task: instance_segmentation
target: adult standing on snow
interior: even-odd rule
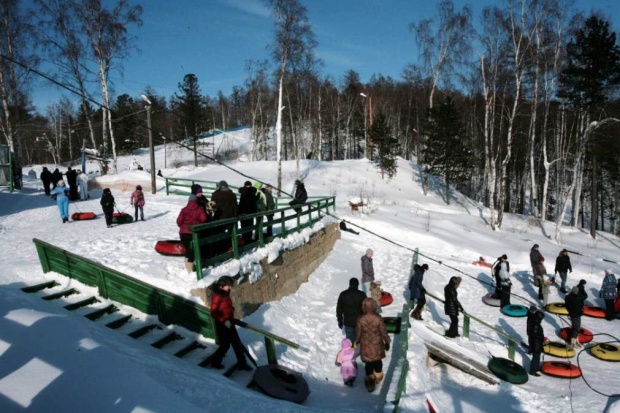
[[[57,186],[51,191],[51,195],[56,197],[57,206],[59,210],[61,219],[63,223],[67,223],[69,215],[69,192],[64,181],[61,180],[57,182]]]
[[[87,174],[84,172],[80,170],[78,170],[78,181],[80,200],[85,202],[88,198],[88,183],[89,179]]]
[[[293,201],[288,202],[290,206],[305,204],[308,198],[307,192],[304,184],[301,180],[297,179],[295,182],[295,186],[296,188]],[[296,213],[301,213],[301,208],[295,208]]]
[[[257,198],[257,189],[253,187],[250,181],[246,181],[243,187],[239,188],[240,197],[239,198],[239,213],[240,217],[246,215],[258,213]],[[242,230],[252,226],[254,222],[254,218],[246,219],[241,218],[240,220],[240,225]],[[245,245],[252,243],[252,231],[241,234]]]
[[[544,318],[544,313],[536,308],[535,306],[531,306],[528,312],[527,317],[528,352],[532,354],[532,359],[530,363],[529,374],[535,376],[540,377],[540,357],[543,349],[544,331],[541,323]]]
[[[62,174],[57,167],[55,169],[52,173],[51,178],[51,182],[53,186],[53,188],[56,188],[58,183],[59,182],[63,179]]]
[[[615,276],[611,268],[605,270],[605,276],[603,280],[599,294],[600,297],[604,299],[605,303],[606,313],[606,319],[610,321],[615,319],[614,303],[617,296],[617,281]]]
[[[346,338],[347,338],[354,342],[356,337],[356,331],[357,319],[362,313],[362,304],[367,295],[358,289],[359,285],[359,281],[356,277],[349,280],[349,288],[341,292],[337,300],[336,313],[338,326],[341,330],[344,328]]]
[[[77,175],[76,171],[74,170],[70,167],[68,167],[68,169],[66,173],[65,173],[68,185],[69,185],[70,197],[71,200],[77,200],[78,198]]]
[[[362,283],[362,290],[366,295],[368,292],[370,283],[375,280],[374,268],[373,263],[373,249],[367,249],[365,254],[361,258],[361,267],[362,275],[361,279]]]
[[[216,206],[214,217],[215,220],[237,218],[238,216],[238,212],[237,197],[229,187],[226,181],[223,180],[219,182],[217,190],[213,192],[211,200]],[[222,239],[214,248],[216,254],[225,252],[231,244],[230,240]],[[214,229],[214,232],[218,233],[231,232],[233,227],[237,225],[236,222],[225,226],[219,226]]]
[[[580,347],[581,345],[577,338],[581,325],[581,317],[583,314],[584,303],[587,296],[584,289],[580,290],[579,286],[574,286],[569,294],[565,298],[565,305],[568,312],[572,327],[571,328],[571,346],[576,347]]]
[[[538,295],[540,300],[544,300],[543,293],[544,281],[544,277],[546,274],[546,269],[543,263],[544,262],[544,258],[540,252],[538,244],[534,244],[530,252],[530,260],[533,274],[534,278],[534,285],[539,288]]]
[[[211,358],[211,367],[217,369],[223,369],[222,361],[229,348],[232,345],[237,361],[236,368],[242,370],[250,371],[251,367],[247,363],[245,356],[245,351],[234,324],[234,309],[230,293],[235,280],[228,276],[223,276],[211,287],[212,291],[210,309],[211,315],[215,323],[216,332],[219,340],[219,346]]]
[[[43,184],[44,188],[45,195],[50,195],[50,186],[52,177],[52,173],[46,168],[48,167],[43,167],[42,171],[40,175],[40,178]]]
[[[267,184],[261,189],[265,197],[266,207],[266,211],[272,211],[275,209],[275,205],[274,198],[272,193],[273,189],[271,185]],[[274,214],[266,214],[267,222],[267,229],[266,236],[270,238],[273,234],[273,224],[272,226]]]
[[[458,317],[459,311],[463,313],[463,308],[458,299],[457,289],[461,282],[461,278],[457,276],[450,277],[449,283],[444,288],[444,313],[449,316],[451,321],[449,329],[446,331],[445,336],[451,338],[459,337],[458,330]]]
[[[386,356],[386,352],[389,348],[391,341],[386,329],[383,319],[380,315],[376,313],[377,307],[375,301],[371,298],[365,298],[362,304],[363,315],[358,318],[356,328],[356,341],[361,348],[360,356],[365,365],[365,384],[368,391],[371,392],[375,390],[375,386],[380,383],[383,377],[382,368],[383,367],[382,360]]]
[[[108,228],[112,228],[114,210],[115,204],[115,200],[109,188],[104,188],[101,199],[100,204],[104,213],[106,224]]]
[[[510,272],[508,259],[506,254],[505,254],[498,258],[500,260],[496,267],[496,270],[498,274],[500,294],[500,308],[510,304],[511,288],[512,284],[510,280]]]
[[[420,265],[415,263],[414,268],[414,273],[409,281],[410,300],[417,305],[415,307],[410,316],[417,320],[422,320],[421,313],[426,302],[425,296],[426,290],[423,285],[424,274],[430,267],[426,264]]]
[[[572,272],[572,267],[570,259],[568,255],[568,250],[563,248],[556,259],[555,269],[554,270],[554,274],[559,274],[561,279],[561,285],[560,290],[563,294],[567,292],[566,288],[567,274],[569,272],[573,273]]]
[[[203,197],[203,191],[201,186],[196,184],[191,188],[196,195],[191,195],[187,204],[180,212],[177,218],[177,224],[179,228],[180,239],[185,248],[185,266],[188,273],[194,272],[193,271],[195,256],[192,246],[192,231],[188,228],[191,226],[206,222],[207,216],[205,208],[198,199]]]

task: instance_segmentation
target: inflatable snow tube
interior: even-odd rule
[[[96,218],[96,214],[93,212],[77,212],[71,215],[71,219],[75,221],[84,220],[91,220]]]
[[[489,370],[499,378],[513,384],[525,384],[528,380],[528,374],[522,366],[509,359],[494,357],[489,361],[488,366]]]
[[[545,308],[546,311],[554,314],[563,315],[568,315],[568,311],[564,303],[556,302],[552,303],[549,303]]]
[[[281,365],[265,365],[257,368],[254,373],[253,380],[257,387],[264,393],[273,398],[290,401],[296,403],[300,403],[306,400],[310,393],[309,386],[301,374]]]
[[[541,364],[541,372],[546,375],[561,378],[579,378],[582,374],[581,369],[576,365],[569,362],[561,361],[546,361]]]
[[[616,299],[614,305],[614,311],[618,314],[620,314],[620,296],[617,298]]]
[[[492,293],[487,293],[482,299],[483,303],[493,307],[500,307],[500,299],[498,298],[494,298]]]
[[[517,304],[513,305],[513,304],[503,306],[500,311],[505,315],[512,317],[523,317],[527,316],[528,308],[522,305]]]
[[[400,317],[383,317],[383,319],[387,332],[390,333],[399,334],[401,329],[402,318]]]
[[[593,356],[602,360],[608,361],[619,362],[620,360],[620,345],[615,343],[601,343],[591,347],[590,351]]]
[[[487,268],[491,268],[492,266],[492,264],[485,262],[487,261],[481,260],[477,260],[479,261],[473,261],[472,264],[475,265]]]
[[[543,352],[546,354],[562,358],[571,358],[575,356],[575,350],[567,346],[566,342],[558,342],[555,341],[551,342],[547,342],[543,344]]]
[[[593,340],[593,333],[585,328],[580,328],[577,339],[581,343],[587,343]],[[559,337],[566,341],[571,341],[572,327],[566,327],[559,330]]]
[[[133,222],[133,217],[130,215],[126,213],[122,212],[114,212],[113,215],[112,222],[116,224],[120,224],[129,223]]]
[[[172,256],[185,256],[186,250],[183,244],[180,240],[163,240],[157,242],[154,247],[157,252],[163,255]]]
[[[391,294],[387,292],[383,291],[385,292],[382,292],[380,300],[380,304],[382,307],[390,304],[393,302],[393,298]]]
[[[594,306],[584,305],[583,310],[583,315],[584,315],[595,318],[605,318],[605,309],[597,306]]]

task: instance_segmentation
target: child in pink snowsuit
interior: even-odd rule
[[[341,341],[341,349],[338,354],[336,360],[336,365],[340,367],[340,371],[345,385],[352,387],[357,375],[357,364],[355,361],[357,354],[356,350],[352,346],[352,341],[346,338]]]

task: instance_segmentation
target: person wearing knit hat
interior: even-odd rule
[[[561,283],[560,290],[563,294],[567,292],[566,287],[567,276],[568,272],[572,273],[572,267],[570,259],[567,249],[562,249],[556,259],[554,274],[559,274],[561,279]]]
[[[140,216],[142,221],[144,221],[144,210],[145,200],[141,185],[137,185],[135,191],[131,195],[130,200],[130,204],[133,205],[135,210],[134,215],[134,220],[137,221],[138,219],[138,212],[140,212]]]
[[[191,187],[191,194],[193,195],[202,194],[203,192],[202,186],[198,184],[193,184]]]
[[[614,304],[617,297],[617,281],[612,269],[608,268],[609,269],[605,269],[605,276],[602,283],[599,295],[605,302],[606,315],[605,318],[610,321],[615,319],[615,315]]]
[[[539,288],[538,295],[539,299],[542,300],[544,299],[543,293],[544,283],[545,279],[544,278],[547,272],[544,263],[544,258],[540,252],[538,244],[534,244],[530,252],[530,261],[532,269],[534,280],[534,285]]]
[[[528,347],[528,351],[532,356],[529,368],[529,374],[533,376],[540,377],[540,357],[543,350],[544,336],[544,331],[542,325],[542,321],[544,318],[544,314],[542,311],[538,311],[533,305],[527,315],[527,325]]]
[[[583,314],[584,303],[587,297],[587,293],[585,291],[581,291],[578,286],[574,286],[569,294],[566,295],[565,300],[565,304],[571,323],[571,340],[570,345],[573,347],[579,347],[582,345],[578,340],[578,334],[581,327],[581,317]]]
[[[361,269],[362,275],[361,279],[362,287],[362,291],[366,294],[368,294],[370,287],[370,283],[375,280],[374,272],[373,259],[373,250],[369,248],[361,258]]]
[[[430,267],[426,264],[420,265],[415,263],[414,268],[414,273],[409,281],[408,286],[410,293],[410,299],[412,302],[417,304],[409,316],[417,320],[422,320],[421,313],[426,302],[425,293],[426,295],[426,290],[423,285],[424,274]]]

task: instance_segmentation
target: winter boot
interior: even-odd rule
[[[383,373],[381,372],[374,372],[373,374],[375,379],[375,383],[377,384],[381,383],[381,382],[383,378]]]
[[[412,310],[411,317],[412,317],[417,320],[423,320],[421,316],[422,306],[421,304],[417,304],[413,311]]]
[[[582,346],[582,345],[578,340],[578,338],[572,338],[570,343],[570,347],[573,348],[583,347]]]
[[[374,375],[367,375],[364,380],[365,384],[365,386],[368,392],[373,392],[375,389],[375,384],[376,384]]]

